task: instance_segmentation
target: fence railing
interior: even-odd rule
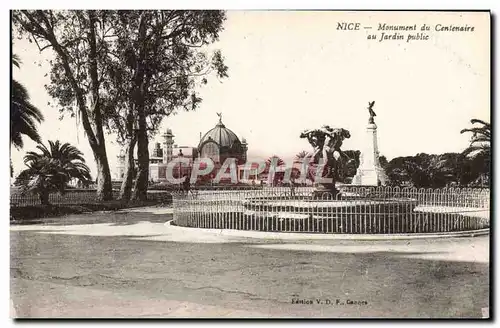
[[[98,202],[96,190],[70,190],[63,194],[57,193],[51,193],[49,196],[49,203],[53,205],[69,205],[86,204]],[[36,206],[41,204],[39,196],[33,193],[22,193],[18,191],[13,191],[10,196],[10,206],[13,207]],[[172,200],[171,192],[154,191],[148,192],[147,196],[148,200],[153,200],[166,203],[170,203]],[[118,199],[119,191],[113,191],[113,199]]]
[[[408,187],[404,188],[394,187],[364,187],[346,186],[341,189],[348,193],[356,193],[361,197],[375,198],[386,197],[409,197],[414,198],[422,205],[430,205],[460,207],[489,208],[490,196],[490,189],[468,188],[448,188],[436,189],[412,188]]]
[[[204,228],[292,232],[355,233],[417,233],[474,230],[489,227],[489,208],[490,194],[488,189],[445,189],[431,190],[391,187],[366,187],[346,186],[341,189],[342,193],[334,197],[326,192],[318,200],[312,197],[313,187],[290,188],[280,187],[270,187],[259,190],[240,190],[236,189],[220,191],[197,190],[173,194],[174,223],[181,226]]]

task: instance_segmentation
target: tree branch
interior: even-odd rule
[[[81,89],[80,89],[69,64],[69,59],[66,52],[63,47],[59,44],[54,32],[54,31],[48,28],[43,28],[32,15],[32,14],[25,10],[21,11],[44,38],[49,42],[60,57],[66,75],[75,94],[83,125],[87,135],[90,144],[93,149],[98,145],[94,132],[90,123],[86,108],[85,101]],[[27,26],[26,30],[33,35],[34,31]],[[43,11],[36,11],[43,19],[44,15]],[[46,21],[45,17],[44,21]]]

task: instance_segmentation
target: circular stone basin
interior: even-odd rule
[[[377,199],[363,200],[359,199],[353,200],[335,200],[289,199],[274,199],[250,198],[243,202],[243,205],[246,210],[256,213],[261,212],[280,212],[280,216],[287,215],[284,213],[305,214],[311,214],[327,216],[334,214],[368,214],[383,213],[387,214],[396,213],[411,213],[417,205],[417,200],[408,198],[388,199]]]

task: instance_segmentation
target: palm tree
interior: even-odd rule
[[[307,158],[311,156],[312,155],[308,152],[304,150],[303,150],[296,154],[295,159],[296,162],[302,162]]]
[[[469,147],[464,150],[463,155],[472,155],[473,158],[480,153],[486,153],[489,157],[491,146],[491,125],[484,121],[477,119],[472,119],[470,124],[479,124],[482,126],[477,126],[470,128],[461,130],[461,134],[467,132],[471,132],[472,134]]]
[[[49,141],[49,148],[42,144],[37,146],[41,153],[29,151],[24,158],[24,162],[28,168],[22,171],[16,179],[16,185],[22,186],[24,192],[29,191],[33,192],[39,195],[40,200],[43,205],[49,205],[49,193],[56,192],[64,193],[68,183],[73,179],[86,183],[91,181],[90,171],[83,157],[83,153],[73,146],[68,143],[61,144],[60,141]]]
[[[285,165],[285,163],[279,156],[275,155],[273,155],[266,160],[264,172],[265,174],[269,174],[271,166],[275,168],[280,167]],[[275,185],[278,181],[283,180],[284,174],[283,170],[278,172],[275,172],[274,177],[272,184]]]
[[[275,155],[274,155],[270,157],[266,160],[266,171],[267,173],[269,169],[273,163],[278,167],[284,165],[285,163],[279,156]]]
[[[474,162],[477,163],[473,166],[477,166],[480,173],[480,179],[484,185],[484,180],[489,180],[491,153],[491,124],[478,119],[472,119],[470,124],[479,124],[479,126],[475,126],[471,128],[461,130],[461,133],[471,132],[472,134],[469,147],[464,150],[462,154],[469,157],[472,157]]]
[[[26,135],[34,141],[40,143],[41,139],[37,129],[36,122],[41,123],[44,119],[40,110],[31,103],[29,95],[25,87],[17,81],[13,79],[11,82],[11,99],[10,142],[18,149],[24,146],[22,135]],[[13,65],[19,68],[20,66],[20,59],[15,55],[13,55],[12,60]]]

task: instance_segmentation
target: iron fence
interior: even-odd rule
[[[220,191],[201,190],[173,193],[174,223],[180,226],[202,228],[289,232],[348,233],[425,233],[475,230],[489,227],[489,206],[490,196],[489,189],[423,189],[388,187],[366,187],[346,186],[341,189],[341,193],[335,196],[325,193],[317,200],[312,197],[313,187],[288,188],[282,187],[271,187],[258,190],[228,190]]]
[[[65,194],[55,193],[51,193],[49,196],[49,203],[53,205],[73,205],[94,203],[98,202],[97,194],[96,190],[82,189],[80,190],[68,190]],[[41,204],[39,196],[33,193],[22,193],[15,190],[11,192],[10,199],[10,206],[13,207],[36,206]],[[172,199],[171,193],[159,191],[148,191],[147,196],[148,200],[166,203],[170,203]],[[119,191],[115,190],[113,192],[113,199],[118,199]]]

